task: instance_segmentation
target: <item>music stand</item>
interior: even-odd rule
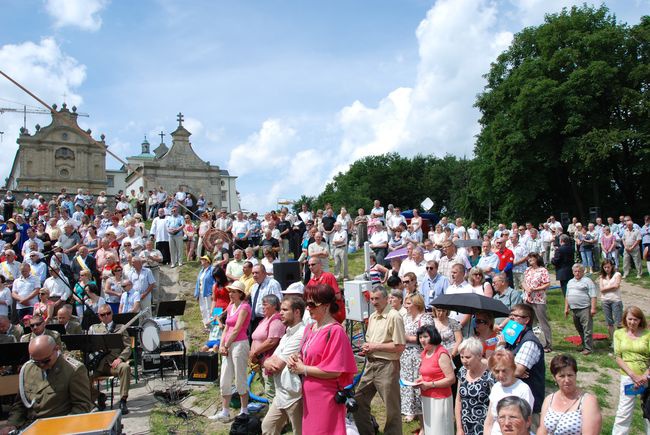
[[[186,300],[176,300],[174,301],[163,301],[159,303],[157,313],[157,317],[171,317],[171,329],[174,330],[174,316],[182,316],[184,313],[186,305]]]
[[[114,324],[120,325],[124,325],[126,324],[134,318],[137,314],[138,313],[117,313],[113,314],[113,320]]]
[[[17,343],[8,343],[0,344],[0,366],[18,366],[28,361],[30,357],[28,349],[29,343],[27,342],[21,342]]]
[[[60,337],[65,344],[68,351],[77,350],[87,353],[102,351],[107,351],[113,349],[122,349],[124,345],[121,334],[70,334]]]
[[[61,335],[65,335],[66,333],[65,326],[61,324],[48,324],[47,326],[46,324],[46,329],[52,330],[57,332]]]

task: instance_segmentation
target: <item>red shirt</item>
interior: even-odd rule
[[[445,376],[439,364],[439,360],[442,354],[447,354],[449,358],[449,352],[440,344],[429,358],[426,354],[426,350],[422,352],[421,357],[420,373],[422,380],[428,382],[434,381],[439,381],[445,378]],[[436,398],[444,398],[452,396],[452,391],[450,386],[442,388],[432,388],[425,390],[421,390],[421,395],[425,397]]]
[[[514,261],[514,255],[512,251],[506,248],[505,247],[503,251],[497,251],[496,254],[499,259],[499,262],[498,267],[500,271],[504,270],[508,263],[513,263]]]
[[[334,319],[341,323],[346,319],[345,308],[345,303],[341,294],[341,292],[336,279],[332,273],[328,272],[322,272],[319,278],[315,278],[313,275],[307,285],[311,285],[326,284],[330,286],[334,289],[338,299],[339,295],[341,298],[337,300],[337,304],[339,307],[338,311],[333,315]]]

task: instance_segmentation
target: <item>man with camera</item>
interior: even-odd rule
[[[287,328],[285,335],[281,339],[272,356],[266,359],[263,364],[265,370],[272,375],[275,386],[275,396],[262,423],[262,433],[279,435],[288,420],[290,420],[294,435],[302,433],[302,413],[303,415],[301,381],[299,375],[290,372],[285,363],[291,355],[299,351],[305,327],[302,321],[305,309],[305,301],[298,295],[286,295],[282,301],[280,313],[282,322]]]
[[[399,313],[389,305],[387,291],[382,287],[377,287],[370,293],[370,300],[375,310],[369,317],[366,341],[362,347],[362,351],[367,360],[366,368],[357,388],[355,397],[359,407],[354,417],[359,433],[364,434],[375,433],[371,420],[370,407],[373,398],[378,391],[385,402],[386,414],[386,422],[383,433],[387,435],[395,435],[402,434],[402,427],[399,384],[400,364],[399,358],[405,347],[406,340],[403,321]]]

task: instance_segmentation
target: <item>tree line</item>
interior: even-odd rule
[[[584,5],[547,15],[543,25],[525,28],[515,35],[511,44],[491,65],[484,90],[477,97],[475,105],[479,110],[481,130],[476,141],[473,159],[431,155],[401,156],[395,153],[365,157],[353,163],[347,172],[336,175],[320,194],[313,197],[301,196],[295,207],[306,201],[312,208],[322,208],[327,202],[335,208],[346,206],[354,215],[360,206],[368,211],[374,199],[405,208],[417,207],[426,196],[433,200],[433,212],[487,222],[489,212],[498,221],[544,220],[548,215],[565,212],[583,219],[588,218],[589,207],[599,207],[603,216],[625,213],[638,217],[650,211],[650,16],[645,16],[634,26],[619,22],[606,6],[594,7]]]

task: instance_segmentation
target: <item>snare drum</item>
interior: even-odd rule
[[[142,322],[140,334],[140,342],[142,347],[145,351],[152,352],[156,351],[160,346],[160,331],[168,331],[172,330],[172,319],[168,318],[150,318]]]

